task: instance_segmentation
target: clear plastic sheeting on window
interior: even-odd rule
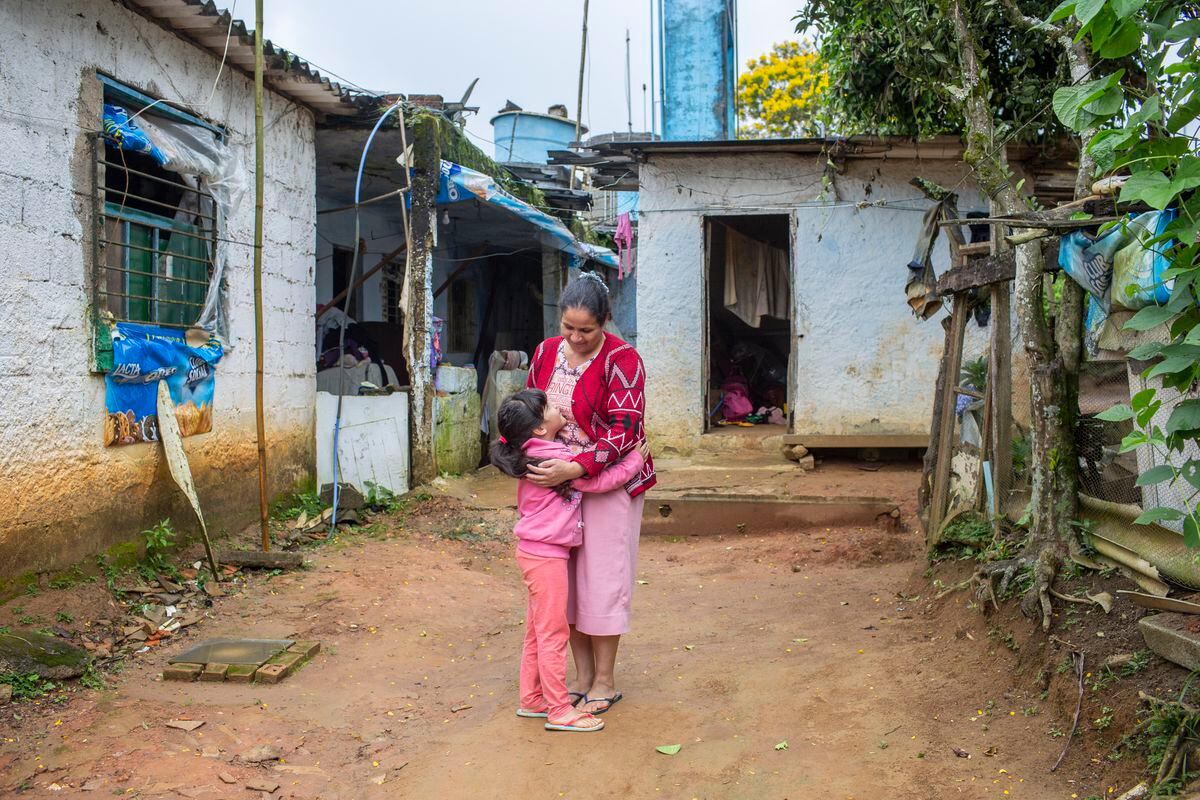
[[[228,261],[228,241],[227,221],[239,206],[248,190],[248,178],[239,150],[230,146],[216,134],[208,129],[146,114],[137,120],[151,142],[166,156],[165,168],[177,172],[186,179],[194,179],[208,196],[191,195],[192,201],[198,205],[192,212],[210,215],[215,218],[216,235],[210,256],[212,274],[200,314],[195,324],[218,337],[230,347],[228,311],[224,274]]]

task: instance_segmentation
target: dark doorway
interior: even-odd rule
[[[793,306],[790,219],[786,214],[707,217],[705,221],[707,306],[706,332],[705,430],[740,431],[757,436],[788,432],[790,425],[792,310]]]

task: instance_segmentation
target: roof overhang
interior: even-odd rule
[[[240,20],[233,19],[228,12],[218,9],[211,0],[122,0],[127,8],[219,58],[224,57],[229,66],[249,76],[253,77],[255,61],[254,32]],[[264,85],[271,90],[316,112],[319,117],[357,117],[363,108],[357,101],[364,93],[343,86],[322,75],[301,58],[267,40],[264,44]]]

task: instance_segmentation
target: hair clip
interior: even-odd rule
[[[508,440],[502,435],[498,435],[498,441],[502,444],[508,444]]]

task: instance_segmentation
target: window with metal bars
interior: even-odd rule
[[[215,203],[193,178],[163,168],[152,155],[123,148],[108,134],[101,132],[93,137],[95,165],[94,211],[97,222],[93,287],[95,308],[103,321],[142,322],[183,329],[193,324],[200,314],[212,275],[211,261],[217,236]],[[104,86],[104,103],[122,107],[131,117],[155,101],[104,76],[99,76]],[[156,104],[141,116],[158,114],[175,120],[213,128],[172,108]],[[104,368],[106,348],[98,343],[97,367]]]

